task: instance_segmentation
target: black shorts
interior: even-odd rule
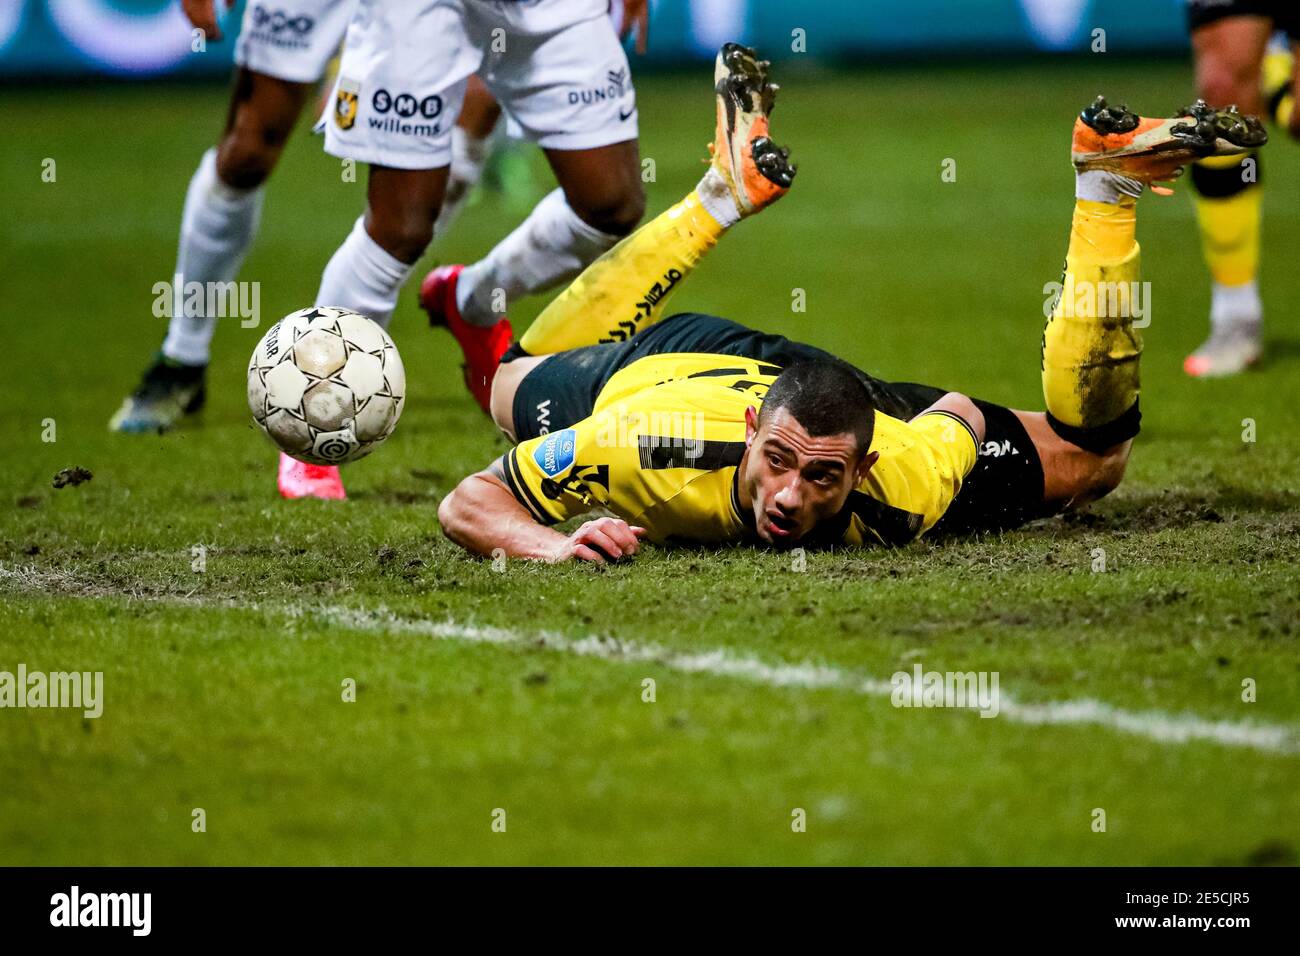
[[[1300,4],[1295,0],[1188,0],[1188,13],[1189,29],[1193,31],[1223,19],[1241,16],[1265,17],[1272,20],[1276,29],[1285,31],[1292,40],[1300,42]]]
[[[763,333],[718,317],[696,313],[682,313],[667,318],[626,341],[579,348],[549,356],[526,375],[514,396],[513,419],[518,442],[575,424],[591,414],[600,391],[616,372],[648,354],[703,353],[740,356],[784,367],[799,361],[843,361],[825,351],[778,335]],[[977,462],[948,511],[930,532],[931,536],[1009,529],[1052,512],[1044,505],[1042,465],[1034,445],[1017,416],[1008,408],[973,398],[985,417],[986,433]],[[854,367],[879,411],[904,421],[914,417],[945,394],[946,389],[910,383],[886,383]],[[525,354],[515,346],[502,359],[507,363]]]

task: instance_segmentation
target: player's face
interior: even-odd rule
[[[851,433],[812,437],[786,409],[779,409],[760,424],[752,407],[747,413],[747,452],[741,477],[746,497],[750,498],[757,533],[763,541],[780,546],[793,544],[807,534],[820,522],[836,515],[843,507],[852,488],[874,460],[874,456],[859,454],[855,436]]]

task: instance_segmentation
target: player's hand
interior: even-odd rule
[[[633,526],[618,518],[606,517],[586,522],[564,541],[551,560],[557,562],[574,559],[602,564],[635,555],[639,548],[639,538],[646,533],[644,528]]]
[[[182,0],[183,11],[194,27],[201,29],[209,40],[220,41],[222,36],[218,23],[216,8],[217,0]],[[226,0],[226,9],[233,6],[234,0]]]
[[[648,32],[649,0],[623,0],[623,6],[622,27],[620,39],[625,39],[627,35],[635,30],[636,36],[635,52],[640,55],[646,54],[648,42]]]

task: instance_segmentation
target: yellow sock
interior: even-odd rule
[[[541,313],[520,340],[520,347],[530,355],[546,355],[603,342],[623,341],[661,319],[665,298],[685,279],[726,230],[703,207],[695,190],[686,198],[635,231],[591,264]]]
[[[1253,183],[1231,195],[1221,196],[1196,195],[1196,205],[1202,240],[1203,254],[1215,283],[1226,286],[1239,286],[1255,280],[1258,268],[1261,221],[1261,189],[1259,183]],[[1228,170],[1241,164],[1240,157],[1219,157],[1201,161],[1206,168]],[[1223,160],[1228,160],[1227,165],[1218,165]],[[1235,168],[1229,175],[1237,175]]]
[[[1042,345],[1042,381],[1047,410],[1053,418],[1072,429],[1095,429],[1115,421],[1134,407],[1140,389],[1139,363],[1142,346],[1140,334],[1133,328],[1134,294],[1139,294],[1140,250],[1135,237],[1135,200],[1114,204],[1077,200],[1075,208],[1062,292],[1044,330]]]

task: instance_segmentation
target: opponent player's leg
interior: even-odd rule
[[[1047,413],[1020,415],[1035,444],[1042,464],[1045,502],[1056,508],[1076,506],[1110,492],[1122,476],[1140,420],[1139,406],[1141,337],[1134,325],[1135,296],[1141,294],[1136,222],[1136,200],[1146,186],[1176,177],[1187,163],[1213,155],[1242,155],[1268,139],[1257,119],[1231,111],[1215,111],[1198,104],[1192,115],[1170,119],[1142,119],[1123,107],[1110,107],[1100,98],[1076,120],[1072,154],[1076,171],[1076,201],[1062,290],[1044,330],[1042,342],[1042,380]]]
[[[448,166],[427,169],[406,169],[374,164],[369,168],[366,210],[325,267],[315,304],[340,306],[360,312],[386,328],[392,317],[400,290],[430,242],[448,178]]]
[[[386,328],[392,317],[400,291],[431,239],[448,175],[447,165],[431,169],[404,169],[372,164],[369,171],[366,210],[324,268],[315,304],[342,307],[361,313]],[[338,466],[307,464],[282,453],[280,457],[277,486],[285,498],[313,497],[338,500],[346,497]]]
[[[260,5],[248,4],[236,46],[234,91],[219,145],[205,154],[186,192],[176,264],[171,276],[176,291],[169,328],[160,353],[147,368],[136,391],[125,402],[109,423],[114,430],[140,432],[165,430],[203,405],[205,372],[217,316],[186,311],[181,293],[185,283],[229,282],[235,278],[256,233],[264,183],[273,170],[313,84],[318,82],[343,36],[351,12],[352,0],[300,0],[296,8],[312,27],[291,47],[265,22],[266,12]],[[211,31],[215,23],[199,24]]]
[[[1204,257],[1212,277],[1211,334],[1185,361],[1184,370],[1192,376],[1235,375],[1258,360],[1262,345],[1262,306],[1257,281],[1261,228],[1261,183],[1258,157],[1210,157],[1196,162],[1191,173]],[[1191,6],[1192,36],[1198,94],[1213,107],[1235,105],[1248,114],[1262,113],[1261,66],[1273,23],[1267,16],[1241,15],[1232,3],[1208,7]]]
[[[501,115],[501,108],[480,78],[476,74],[469,79],[458,119],[452,131],[452,152],[448,180],[434,229],[435,238],[445,237],[459,216],[482,177],[484,168],[491,153],[495,130]]]
[[[486,410],[492,379],[501,357],[513,340],[513,331],[504,312],[515,299],[548,289],[573,277],[632,229],[643,213],[644,199],[640,181],[636,140],[585,150],[546,150],[561,186],[543,199],[522,224],[495,246],[485,258],[469,266],[445,265],[433,270],[422,285],[421,300],[433,326],[445,326],[456,337],[465,358],[466,385]]]
[[[449,172],[445,165],[434,169],[402,169],[373,164],[369,169],[366,210],[325,266],[315,305],[343,307],[367,316],[386,328],[391,321],[399,294],[415,263],[429,243]],[[338,466],[306,463],[280,453],[277,486],[283,498],[313,497],[330,500],[346,498]]]
[[[632,139],[588,149],[544,149],[559,186],[539,203],[523,223],[494,247],[484,258],[464,268],[457,280],[456,297],[459,314],[469,323],[484,326],[496,323],[510,302],[571,280],[587,265],[634,229],[644,213],[645,197],[640,177],[638,141]]]
[[[451,128],[459,112],[467,81],[482,59],[482,50],[466,31],[463,9],[453,4],[411,5],[362,0],[348,29],[331,109],[324,119],[325,149],[331,155],[370,165],[366,209],[325,267],[315,304],[341,307],[362,313],[386,328],[392,316],[401,289],[430,240],[445,188],[451,153]],[[281,455],[278,486],[283,497],[343,498],[344,490],[337,467],[309,465]]]
[[[334,107],[323,120],[326,153],[370,166],[366,210],[325,268],[315,304],[346,307],[365,314],[384,327],[391,319],[402,286],[430,241],[444,195],[452,153],[452,130],[460,113],[468,82],[484,57],[480,39],[472,34],[465,10],[458,4],[392,4],[379,0],[360,0],[347,32],[334,93]]]
[[[540,202],[526,220],[481,260],[468,266],[446,265],[427,275],[420,298],[433,326],[447,327],[464,352],[466,383],[482,407],[487,408],[492,374],[512,335],[505,310],[520,297],[548,289],[571,278],[635,226],[645,208],[636,145],[635,103],[627,58],[608,18],[584,4],[503,5],[473,7],[470,20],[485,33],[503,29],[512,40],[503,54],[486,62],[480,75],[507,112],[513,129],[546,151],[561,187]]]
[[[188,187],[183,208],[177,259],[171,278],[175,290],[168,330],[160,351],[145,371],[139,385],[110,420],[110,429],[123,432],[157,432],[173,427],[181,417],[198,411],[203,406],[206,368],[217,316],[186,309],[183,291],[186,283],[230,282],[235,278],[257,232],[265,181],[272,172],[310,91],[309,85],[287,82],[242,68],[237,71],[233,95],[224,131],[217,146],[205,153]]]

